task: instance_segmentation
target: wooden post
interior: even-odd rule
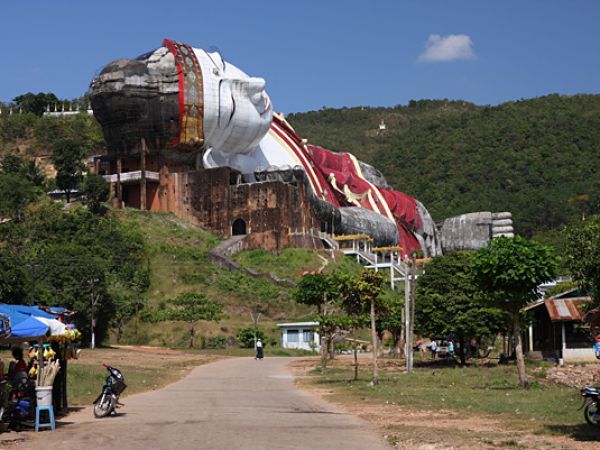
[[[146,182],[146,178],[145,161],[147,149],[145,138],[141,138],[140,163],[140,169],[141,173],[140,184],[140,210],[145,211],[147,208],[146,202],[147,198],[146,190],[147,186]]]

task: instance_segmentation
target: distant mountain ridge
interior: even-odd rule
[[[408,105],[385,108],[358,107],[289,114],[287,119],[300,136],[308,139],[309,143],[337,151],[348,151],[382,171],[391,185],[423,202],[436,220],[467,212],[486,210],[513,212],[516,231],[527,236],[553,229],[587,215],[600,212],[600,95],[550,96],[504,103],[497,106],[478,106],[464,101],[430,100],[410,101]],[[385,123],[385,130],[380,130],[380,122]]]

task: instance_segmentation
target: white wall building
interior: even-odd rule
[[[317,331],[314,330],[319,326],[319,322],[297,322],[293,323],[282,323],[276,325],[282,330],[281,341],[281,347],[289,349],[299,349],[320,351],[320,337]]]

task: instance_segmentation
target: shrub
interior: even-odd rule
[[[214,337],[209,337],[206,342],[206,348],[213,349],[222,349],[226,347],[227,343],[227,337],[225,336],[212,336]]]
[[[245,348],[254,348],[254,343],[255,329],[251,327],[247,327],[249,328],[244,328],[239,330],[236,336],[239,343],[240,347]],[[264,341],[265,339],[265,331],[259,328],[256,331],[256,337]]]

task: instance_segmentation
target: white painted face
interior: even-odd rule
[[[204,134],[206,147],[226,157],[252,153],[270,128],[273,114],[271,102],[265,90],[265,79],[251,77],[233,65],[224,61],[218,52],[209,53],[201,49],[194,50],[202,71],[204,87]]]

